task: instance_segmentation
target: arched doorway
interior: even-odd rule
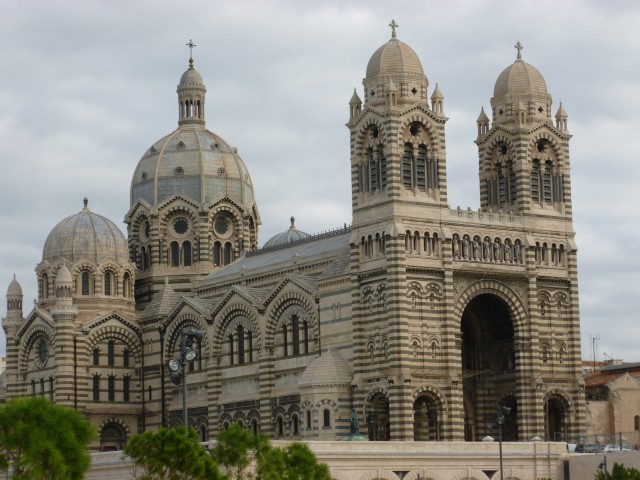
[[[414,441],[441,441],[441,436],[438,407],[435,400],[431,396],[423,395],[416,399],[414,403]]]
[[[108,423],[101,429],[100,436],[100,451],[103,452],[122,450],[126,439],[126,435],[122,426],[116,423]]]
[[[370,400],[367,411],[366,420],[368,431],[368,437],[370,441],[386,441],[390,440],[389,401],[387,396],[382,393],[376,393]]]
[[[566,441],[567,425],[567,411],[568,409],[565,400],[557,395],[550,395],[545,400],[545,425],[546,441]]]
[[[463,396],[466,410],[464,431],[466,440],[479,440],[487,435],[497,435],[492,429],[497,417],[496,403],[502,392],[511,391],[516,383],[517,375],[514,341],[514,328],[508,305],[499,296],[485,293],[477,296],[468,303],[461,317]],[[514,408],[505,421],[504,440],[513,440],[517,435],[517,412]],[[474,415],[469,415],[469,405],[473,405]],[[507,423],[514,426],[507,429]],[[514,407],[516,403],[513,397]]]

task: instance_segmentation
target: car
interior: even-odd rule
[[[603,452],[607,453],[614,452],[628,452],[632,451],[632,449],[625,445],[621,446],[617,444],[609,444],[604,447]]]
[[[596,444],[577,444],[574,451],[576,453],[599,453],[602,451],[602,447]]]

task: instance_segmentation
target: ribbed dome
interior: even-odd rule
[[[537,69],[521,59],[517,59],[513,64],[504,69],[497,79],[494,89],[494,97],[501,97],[507,95],[518,95],[533,94],[546,95],[548,94],[545,80]]]
[[[7,297],[19,297],[23,296],[23,294],[22,289],[20,283],[16,280],[15,273],[13,279],[10,283],[7,290]]]
[[[424,73],[420,60],[412,48],[394,37],[375,51],[368,63],[366,73],[368,79],[378,75],[386,75],[406,73],[420,75],[424,75]]]
[[[43,260],[53,261],[60,258],[73,262],[83,259],[95,262],[99,262],[108,258],[125,263],[128,259],[128,248],[124,235],[116,225],[105,217],[91,212],[87,206],[88,202],[85,197],[83,210],[77,214],[69,216],[57,224],[48,236],[43,249]]]
[[[249,211],[254,206],[254,192],[251,178],[245,164],[235,150],[217,135],[199,126],[187,126],[179,129],[159,140],[143,155],[134,172],[131,188],[131,206],[139,199],[143,199],[152,206],[156,206],[178,193],[199,203],[214,202],[222,197],[226,196]]]
[[[262,247],[271,247],[286,244],[304,239],[309,237],[310,235],[297,229],[295,225],[295,218],[291,216],[291,225],[289,229],[285,231],[275,235],[268,240]]]
[[[180,80],[178,88],[186,86],[194,86],[203,87],[204,83],[201,76],[195,69],[191,61],[189,68],[185,71]]]
[[[55,281],[56,285],[70,285],[74,282],[70,271],[67,266],[63,264],[59,269],[57,273]]]
[[[352,369],[346,360],[336,351],[327,351],[315,360],[306,368],[304,373],[298,384],[301,387],[307,387],[327,385],[349,385],[352,380]]]

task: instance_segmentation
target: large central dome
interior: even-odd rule
[[[130,200],[132,206],[139,200],[143,200],[153,207],[157,206],[177,194],[187,197],[200,204],[213,203],[226,196],[248,211],[254,206],[254,192],[251,178],[245,165],[236,150],[220,137],[205,128],[204,110],[206,89],[201,76],[193,67],[193,62],[191,58],[189,68],[182,76],[177,89],[179,100],[179,126],[177,130],[154,143],[144,154],[137,165],[132,179]]]

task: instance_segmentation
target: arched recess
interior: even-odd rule
[[[48,325],[43,323],[39,323],[30,327],[25,335],[22,336],[21,345],[18,362],[18,366],[19,372],[27,372],[29,369],[29,361],[31,353],[38,343],[39,339],[45,339],[47,342],[51,358],[55,356],[55,335],[53,329]]]
[[[548,392],[544,397],[545,441],[568,441],[568,433],[570,430],[570,421],[572,413],[572,403],[570,398],[565,392],[555,389]]]
[[[130,350],[136,364],[140,359],[142,349],[141,340],[136,333],[122,325],[106,325],[101,327],[97,327],[88,337],[86,343],[86,352],[87,358],[91,357],[93,351],[99,344],[108,339],[118,340],[125,344]]]
[[[444,428],[443,421],[446,411],[446,401],[444,395],[437,388],[429,386],[424,386],[417,389],[413,395],[414,441],[439,441],[443,439]]]
[[[101,423],[99,428],[100,444],[100,451],[102,452],[122,450],[131,434],[129,427],[125,422],[115,418],[109,418]]]
[[[221,355],[226,341],[227,341],[226,335],[229,330],[235,328],[239,325],[244,325],[246,331],[246,326],[250,325],[251,329],[254,333],[253,342],[256,351],[262,348],[263,344],[262,340],[263,336],[257,314],[254,308],[247,304],[239,303],[234,303],[227,306],[216,315],[216,321],[214,324],[212,343],[212,352],[214,356]]]
[[[489,425],[494,422],[496,417],[495,404],[498,397],[511,390],[522,376],[520,350],[516,348],[516,337],[520,341],[525,341],[528,336],[525,331],[526,311],[518,296],[507,286],[499,282],[483,280],[473,284],[463,292],[454,310],[460,319],[460,331],[462,340],[461,357],[465,419],[465,437],[469,440],[478,440],[487,435],[495,435]],[[505,435],[505,440],[517,436],[517,408],[506,422],[514,422],[513,435],[509,436]]]
[[[201,317],[190,313],[185,313],[176,317],[167,328],[165,335],[166,340],[165,347],[164,358],[168,359],[180,356],[179,355],[182,328],[191,327],[204,332],[203,337],[198,340],[198,355],[190,367],[192,369],[199,369],[203,368],[203,362],[208,358],[210,354],[208,332]]]
[[[319,338],[319,329],[315,301],[304,292],[299,291],[290,291],[276,298],[271,305],[266,315],[267,321],[265,328],[265,345],[275,345],[276,341],[276,335],[280,335],[282,331],[279,327],[285,323],[289,322],[293,315],[297,315],[300,319],[308,322],[309,339],[314,340]],[[315,350],[315,344],[312,349],[310,345],[310,352]]]
[[[389,400],[388,391],[380,386],[371,390],[366,397],[364,412],[365,412],[365,423],[368,433],[368,437],[370,441],[388,441],[392,438],[390,434],[391,430]]]

